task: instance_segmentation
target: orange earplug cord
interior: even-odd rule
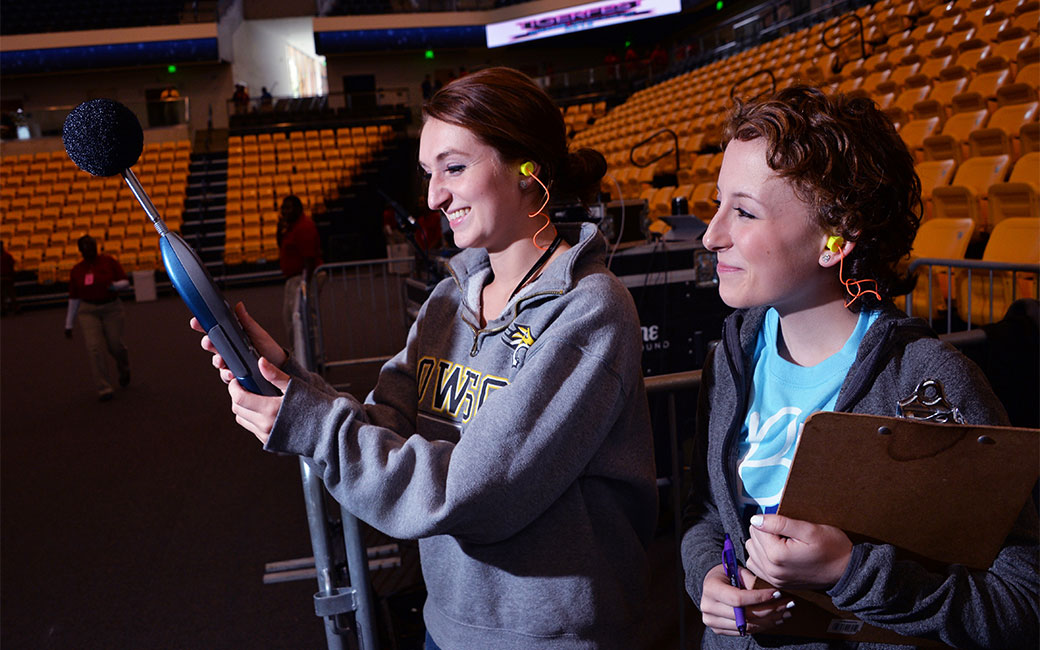
[[[539,209],[532,213],[527,214],[530,219],[540,214],[546,217],[546,222],[532,237],[532,242],[537,249],[545,251],[548,246],[542,246],[537,243],[537,236],[551,224],[549,217],[543,213],[544,208],[546,207],[550,199],[550,194],[548,188],[538,177],[534,172],[534,167],[532,162],[529,161],[522,164],[520,169],[522,174],[533,178],[542,188],[545,193],[545,198],[543,203]]]
[[[846,309],[850,306],[860,297],[865,294],[873,294],[880,302],[882,299],[878,291],[876,290],[877,282],[872,279],[855,280],[849,279],[844,279],[843,267],[843,263],[845,255],[842,248],[844,241],[842,237],[838,236],[832,236],[828,239],[827,248],[839,255],[839,279],[845,287],[851,297],[845,304]],[[864,284],[872,283],[875,288],[864,288]]]

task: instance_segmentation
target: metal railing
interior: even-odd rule
[[[11,114],[16,126],[16,139],[21,140],[61,136],[64,123],[68,115],[75,107],[74,105],[28,107]],[[189,98],[185,96],[174,99],[147,101],[134,101],[122,102],[135,114],[144,129],[189,124],[191,119]]]
[[[308,370],[322,374],[327,378],[338,369],[381,364],[404,346],[409,324],[406,280],[415,266],[412,257],[322,265],[301,287],[292,327],[296,360]],[[339,508],[348,581],[344,585],[334,549],[334,534],[326,509],[326,491],[311,459],[300,458],[300,470],[313,557],[269,565],[268,570],[284,575],[302,567],[307,576],[312,568],[320,588],[314,596],[315,614],[322,618],[329,650],[344,650],[355,647],[365,650],[378,650],[379,642],[375,619],[374,597],[368,578],[368,559],[371,554],[364,544],[358,519],[345,508]],[[334,341],[326,342],[323,323],[336,325]],[[354,613],[355,623],[351,627],[342,617]],[[350,634],[356,635],[356,643],[347,642]],[[363,351],[359,341],[367,341]]]
[[[926,280],[926,291],[928,312],[926,319],[931,327],[935,327],[932,308],[935,303],[935,268],[945,269],[945,298],[946,334],[954,331],[954,316],[959,310],[968,317],[963,319],[968,330],[972,329],[975,311],[973,303],[976,299],[974,278],[981,276],[986,281],[988,314],[987,322],[993,322],[1003,317],[1003,312],[1009,304],[1019,297],[1018,293],[1020,274],[1040,275],[1040,264],[1010,263],[960,259],[921,258],[911,261],[908,271],[912,274],[923,268],[927,269],[921,278]],[[1011,292],[1002,308],[998,309],[995,290],[998,283],[1003,283],[1006,278],[1010,280]],[[955,301],[956,289],[962,282],[966,283],[965,297],[967,302],[959,308]],[[913,292],[906,295],[906,314],[913,316]],[[1040,283],[1033,280],[1034,292],[1030,297],[1040,299]],[[955,273],[954,269],[965,269],[960,273]]]
[[[672,506],[673,530],[675,535],[674,552],[676,570],[675,583],[678,613],[678,628],[679,648],[687,648],[686,633],[685,609],[686,594],[681,553],[682,528],[683,476],[686,470],[680,461],[681,447],[679,443],[676,397],[680,392],[693,392],[695,398],[701,382],[701,370],[694,370],[650,377],[646,377],[644,381],[648,394],[664,394],[666,401],[668,437],[671,453],[671,462],[667,484],[672,494],[671,502]]]
[[[316,288],[311,306],[314,311],[313,340],[313,357],[316,369],[337,389],[346,390],[356,378],[351,375],[381,365],[404,347],[411,320],[408,313],[407,281],[415,269],[415,260],[410,257],[329,264],[319,267],[311,284]],[[334,323],[335,331],[325,331]]]
[[[326,508],[326,491],[312,459],[300,457],[299,461],[304,499],[313,554],[313,564],[320,590],[314,595],[315,614],[322,618],[329,650],[345,650],[356,647],[362,650],[378,650],[379,644],[374,611],[374,600],[368,577],[368,555],[362,539],[360,525],[356,517],[340,506],[340,521],[343,536],[348,582],[343,585],[333,549],[334,543]],[[296,360],[313,373],[316,369],[312,333],[315,324],[312,320],[312,280],[301,283],[297,309],[293,316],[293,335]],[[354,612],[355,626],[345,623],[342,617]],[[347,634],[355,634],[356,642],[348,643]]]
[[[629,158],[631,163],[636,166],[641,168],[650,166],[667,156],[674,155],[675,161],[675,169],[678,170],[681,166],[679,140],[675,131],[669,128],[662,128],[648,137],[632,146]],[[656,141],[665,141],[657,137],[662,135],[670,136],[666,139],[671,140],[672,148],[648,159],[640,161],[636,161],[636,151]]]

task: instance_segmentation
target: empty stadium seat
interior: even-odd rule
[[[923,143],[925,139],[936,132],[940,124],[940,118],[936,116],[920,119],[915,119],[903,125],[899,130],[899,134],[909,150],[914,154],[916,160],[920,161],[924,159],[923,148]]]
[[[942,259],[963,259],[976,225],[969,219],[933,219],[922,224],[915,237],[913,247],[910,255],[911,259],[935,258]],[[928,303],[929,287],[929,270],[919,269],[917,285],[913,292],[913,315],[929,317],[945,309],[949,276],[948,269],[933,267],[931,271],[931,288],[932,302]]]
[[[943,122],[951,112],[952,101],[953,97],[964,91],[968,83],[968,78],[958,78],[935,82],[927,98],[915,104],[913,110],[914,118],[939,117]]]
[[[991,224],[995,225],[1007,218],[1023,217],[1040,218],[1040,201],[1037,196],[1040,192],[1040,152],[1030,152],[1023,155],[1014,165],[1008,182],[994,184],[988,190]]]
[[[984,324],[1000,319],[1014,299],[1021,297],[1037,297],[1037,277],[1035,273],[1023,272],[973,270],[969,283],[967,271],[957,273],[956,300],[957,310],[960,318],[973,324]],[[982,261],[1036,265],[1040,259],[1040,218],[1007,218],[994,227],[983,253]]]
[[[1006,154],[995,156],[983,156],[968,158],[960,165],[950,186],[933,188],[934,217],[941,218],[971,218],[980,230],[989,230],[987,198],[989,186],[1004,180],[1008,172],[1010,157]]]
[[[932,194],[935,187],[949,185],[957,165],[957,160],[951,158],[942,160],[930,160],[917,163],[915,167],[921,182],[921,194],[924,210],[923,219],[930,219],[934,212],[932,205]]]
[[[1010,154],[1014,160],[1021,155],[1021,144],[1018,137],[1019,132],[1024,125],[1036,120],[1040,103],[1036,102],[1013,104],[998,108],[991,116],[985,127],[977,129],[968,135],[970,155],[996,155],[1004,153]]]
[[[941,133],[926,137],[922,142],[925,158],[932,160],[952,158],[959,163],[968,155],[968,140],[970,133],[983,126],[988,118],[988,111],[983,108],[978,110],[956,113],[949,118],[942,127]]]
[[[958,112],[996,107],[998,94],[1001,88],[1009,83],[1011,79],[1010,69],[999,69],[990,72],[980,73],[970,81],[965,91],[954,96],[951,100],[951,106],[954,113]]]

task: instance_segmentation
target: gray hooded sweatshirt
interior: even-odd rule
[[[451,260],[452,277],[439,283],[420,311],[404,349],[382,367],[376,387],[363,403],[330,387],[291,362],[286,367],[293,375],[266,448],[313,458],[330,493],[354,515],[393,537],[418,540],[428,597],[423,613],[429,634],[444,650],[493,649],[642,648],[649,574],[646,550],[656,523],[657,497],[651,429],[640,367],[641,343],[638,317],[630,294],[603,265],[605,243],[595,226],[586,223],[571,241],[573,245],[512,299],[499,318],[479,327],[480,295],[492,272],[485,250],[464,250]]]
[[[973,571],[955,564],[937,574],[914,562],[898,558],[892,545],[855,543],[846,572],[827,593],[836,608],[852,613],[867,623],[908,636],[923,637],[960,648],[1035,649],[1038,644],[1038,523],[1036,506],[1030,498],[989,571]],[[746,411],[752,373],[750,361],[766,309],[738,310],[727,319],[722,342],[706,361],[703,373],[693,473],[695,486],[687,508],[687,530],[681,544],[687,591],[696,605],[700,603],[704,575],[720,563],[724,532],[730,535],[743,565],[749,524],[740,518],[735,498],[737,439]],[[834,411],[899,416],[897,401],[909,397],[921,380],[936,379],[944,385],[947,397],[969,424],[1007,424],[1007,415],[979,368],[949,345],[940,341],[922,320],[909,318],[891,307],[883,311],[866,334],[840,390]],[[701,647],[717,649],[774,647],[808,649],[837,648],[879,649],[895,646],[837,641],[830,642],[777,635],[723,636],[706,629]],[[837,463],[855,463],[855,458],[834,458]]]

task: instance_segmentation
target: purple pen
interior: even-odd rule
[[[744,590],[744,585],[740,575],[733,545],[728,534],[725,535],[723,554],[723,563],[726,574],[729,579],[731,585]],[[744,615],[744,609],[741,607],[734,607],[735,620],[737,629],[741,636],[746,635],[746,623]]]

